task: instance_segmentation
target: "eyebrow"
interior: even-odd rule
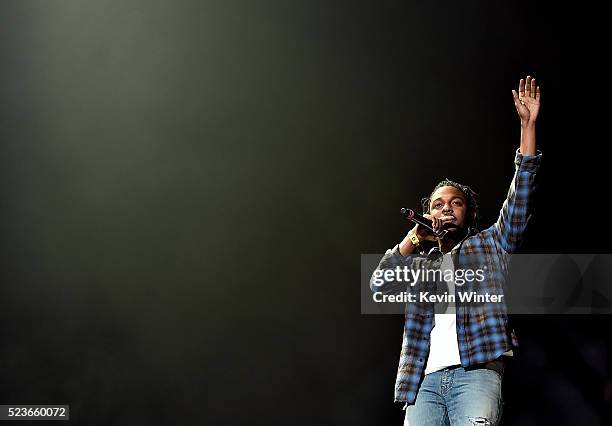
[[[455,199],[459,199],[465,202],[467,202],[467,201],[464,197],[460,196],[453,196],[455,197],[451,198],[451,201],[454,201]],[[432,206],[436,201],[441,200],[441,197],[439,197],[431,201]]]

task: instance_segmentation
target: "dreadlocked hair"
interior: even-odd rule
[[[421,199],[422,208],[424,213],[430,214],[430,208],[431,198],[437,189],[446,186],[451,186],[460,190],[466,198],[467,206],[467,225],[473,227],[477,227],[478,217],[478,207],[477,196],[479,195],[468,186],[453,181],[447,178],[446,178],[437,184],[429,196]]]

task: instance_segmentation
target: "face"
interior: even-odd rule
[[[452,186],[444,186],[437,189],[431,197],[430,208],[430,214],[437,218],[447,217],[451,216],[455,218],[448,222],[460,227],[465,225],[467,213],[467,203],[462,191]]]

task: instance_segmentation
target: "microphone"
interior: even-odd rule
[[[415,223],[420,225],[426,229],[439,238],[443,238],[449,230],[443,230],[438,233],[434,232],[433,227],[432,221],[426,218],[420,214],[411,209],[405,208],[401,208],[400,212],[403,217]]]

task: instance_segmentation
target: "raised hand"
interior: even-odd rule
[[[532,77],[527,75],[526,82],[522,79],[520,79],[519,86],[519,90],[518,94],[514,89],[512,90],[515,106],[520,119],[522,123],[535,123],[540,107],[540,87],[536,85],[535,78],[530,78]]]

